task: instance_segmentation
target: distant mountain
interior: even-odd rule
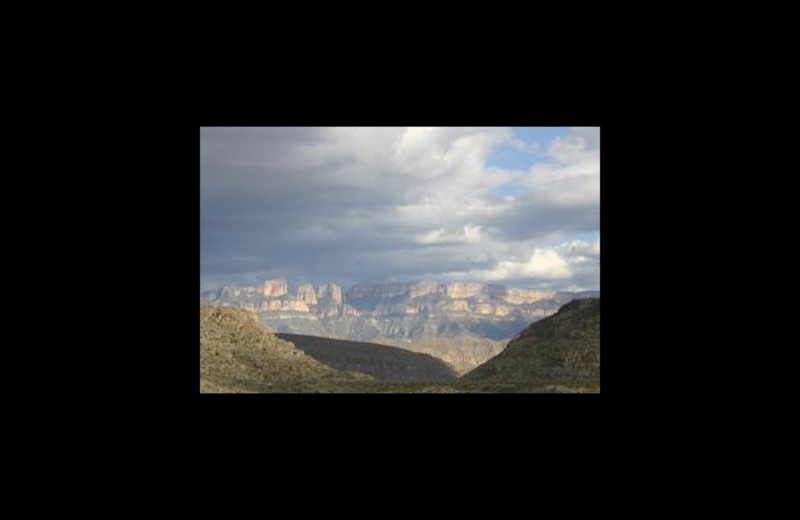
[[[424,352],[448,361],[462,373],[498,353],[505,342],[530,324],[553,314],[564,304],[576,298],[599,296],[599,292],[572,293],[538,289],[517,288],[485,283],[442,283],[431,281],[352,286],[346,293],[335,283],[316,286],[304,283],[291,292],[287,279],[278,278],[253,287],[226,287],[203,295],[202,300],[220,306],[237,307],[251,311],[263,325],[276,332],[336,338],[364,342],[387,343],[413,351]]]
[[[434,357],[391,346],[303,335],[280,333],[275,336],[290,342],[309,356],[333,368],[367,374],[379,380],[393,382],[448,382],[456,380],[456,373],[448,364]]]
[[[548,384],[571,385],[596,385],[599,389],[600,375],[600,298],[587,298],[572,301],[566,304],[554,315],[534,323],[508,344],[503,352],[461,378],[460,383],[497,391],[507,388],[523,392],[525,388]]]

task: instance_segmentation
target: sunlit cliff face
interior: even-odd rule
[[[551,290],[513,288],[495,284],[468,282],[441,283],[434,281],[425,281],[371,285],[362,284],[352,287],[345,297],[341,287],[333,282],[316,287],[308,283],[300,285],[294,292],[289,291],[287,279],[279,278],[265,281],[262,285],[254,287],[225,287],[213,298],[224,304],[231,304],[256,312],[268,313],[284,311],[295,313],[312,314],[322,318],[342,316],[395,315],[420,315],[439,316],[443,315],[516,316],[531,318],[543,316],[543,309],[527,309],[524,305],[554,299],[558,293]]]
[[[266,297],[278,297],[286,295],[288,291],[288,287],[286,279],[280,278],[282,279],[269,280],[265,281],[263,287],[263,295]]]

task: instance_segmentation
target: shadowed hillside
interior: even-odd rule
[[[587,298],[572,301],[564,306],[554,315],[534,323],[508,344],[504,351],[460,379],[459,384],[472,386],[478,389],[493,389],[499,391],[514,389],[524,391],[526,387],[547,384],[583,385],[599,389],[600,375],[600,298]]]
[[[313,336],[278,333],[278,337],[291,342],[298,348],[315,359],[333,368],[364,373],[382,381],[403,382],[448,382],[456,379],[456,372],[443,361],[422,353],[415,353],[405,349],[384,345],[326,338]]]
[[[472,336],[457,336],[412,340],[402,340],[379,337],[371,341],[375,343],[394,346],[414,352],[426,354],[441,359],[453,368],[459,376],[466,373],[500,353],[508,342]]]

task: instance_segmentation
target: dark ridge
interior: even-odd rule
[[[318,361],[336,369],[360,372],[380,380],[394,382],[429,382],[433,383],[454,381],[457,377],[455,371],[446,363],[429,355],[411,352],[404,349],[383,345],[313,336],[283,333],[277,333],[278,337],[294,344],[297,348]]]
[[[575,299],[562,307],[557,313],[534,323],[508,344],[504,351],[461,378],[461,383],[497,385],[511,385],[519,387],[548,383],[570,384],[575,383],[600,383],[600,298]]]

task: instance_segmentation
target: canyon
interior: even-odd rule
[[[335,282],[317,286],[303,282],[292,291],[286,278],[276,278],[252,287],[227,287],[201,294],[201,300],[217,306],[240,308],[250,312],[254,318],[271,332],[297,334],[385,344],[435,356],[447,362],[459,374],[465,373],[500,353],[509,340],[531,324],[556,313],[561,306],[575,299],[599,296],[599,291],[569,292],[513,287],[488,283],[419,281],[402,283],[358,284],[345,291]]]

